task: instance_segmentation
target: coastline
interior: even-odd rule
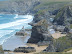
[[[39,46],[35,44],[27,43],[27,41],[30,37],[31,32],[30,34],[30,32],[32,31],[26,31],[27,35],[23,36],[16,36],[14,35],[9,38],[9,40],[8,38],[6,42],[3,42],[5,43],[1,46],[3,46],[3,50],[6,50],[4,49],[9,50],[11,51],[4,51],[4,54],[32,54],[40,52],[48,47],[46,46],[40,46],[39,48]],[[36,50],[36,52],[27,53],[17,52],[13,52],[14,49],[19,47],[34,47]]]
[[[8,39],[7,40],[7,41],[2,44],[3,50],[8,50],[13,51],[15,48],[23,46],[26,46],[26,43],[28,39],[30,36],[23,36],[25,37],[19,36],[12,36]]]
[[[11,51],[7,52],[4,52],[4,54],[9,54],[7,53],[12,54],[31,54],[38,53],[47,48],[47,46],[41,46],[39,47],[35,44],[33,44],[27,43],[27,46],[25,47],[35,47],[36,51],[36,52],[27,53],[19,52],[11,52],[13,51],[9,52]]]

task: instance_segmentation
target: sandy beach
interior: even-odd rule
[[[45,49],[46,49],[47,46],[41,46],[39,47],[35,44],[29,44],[28,42],[27,47],[35,47],[36,51],[36,52],[29,53],[25,53],[17,52],[5,52],[5,54],[32,54],[40,52]]]
[[[12,36],[11,38],[7,39],[7,41],[3,43],[2,48],[3,46],[3,50],[9,50],[13,51],[15,48],[19,47],[26,46],[27,40],[28,40],[30,36],[26,36],[22,37],[18,36]]]
[[[38,45],[34,44],[27,43],[27,42],[30,37],[31,32],[27,31],[29,32],[25,32],[28,34],[25,36],[16,36],[14,35],[8,39],[6,40],[8,41],[4,42],[3,46],[2,44],[3,50],[10,50],[8,53],[7,51],[3,53],[6,54],[32,54],[40,52],[45,49],[46,49],[47,46],[42,46],[38,47]],[[35,47],[36,51],[37,52],[27,53],[17,52],[13,52],[15,48],[19,48],[17,47]]]
[[[52,34],[52,37],[55,39],[57,39],[61,37],[66,36],[66,34],[60,34],[62,33],[57,31],[56,33]]]

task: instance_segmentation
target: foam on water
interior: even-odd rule
[[[0,38],[5,35],[8,34],[9,34],[15,30],[0,30]]]
[[[0,44],[3,44],[3,42],[5,42],[7,39],[10,38],[17,30],[20,30],[24,26],[24,28],[26,28],[26,29],[30,27],[32,27],[30,25],[27,24],[30,23],[33,20],[33,16],[32,15],[18,15],[18,14],[12,15],[12,14],[7,14],[8,15],[0,14],[0,16],[3,16],[1,17],[2,20],[2,17],[3,17],[4,20],[5,18],[10,19],[10,17],[11,17],[11,20],[16,19],[14,21],[11,21],[7,23],[4,23],[2,24],[0,23]],[[27,42],[25,41],[25,42]],[[11,16],[12,16],[12,17]],[[8,18],[7,17],[8,17]]]
[[[12,36],[7,36],[11,33],[15,31],[13,30],[0,30],[0,45],[4,43],[3,42],[8,38]]]
[[[0,24],[0,29],[2,29],[10,27],[19,25],[23,23],[28,23],[32,21],[33,16],[29,15],[25,15],[25,19],[26,17],[27,19],[18,20],[14,22],[7,23],[3,24]]]
[[[15,15],[14,19],[18,18],[18,14],[16,14],[16,17]]]

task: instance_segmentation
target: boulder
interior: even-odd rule
[[[37,50],[33,47],[19,47],[15,49],[14,52],[22,52],[26,53],[35,52]]]
[[[56,50],[53,44],[49,44],[49,46],[44,50],[42,51],[45,52],[56,52]]]
[[[25,32],[24,29],[24,25],[23,27],[18,33],[17,31],[15,35],[20,36],[24,36]]]

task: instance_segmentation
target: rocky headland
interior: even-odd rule
[[[45,16],[44,13],[41,13],[41,15],[37,15],[39,14],[35,15],[35,19],[34,17],[33,22],[29,23],[32,27],[32,30],[31,37],[28,41],[28,43],[35,43],[39,45],[47,45],[51,42],[53,38],[52,37],[48,32],[48,23],[44,16]]]
[[[28,24],[32,26],[31,32],[32,30],[31,35],[31,37],[29,38],[27,43],[36,44],[39,46],[45,46],[46,44],[47,48],[46,49],[42,49],[42,52],[48,52],[46,53],[51,52],[67,52],[64,50],[69,50],[71,48],[72,50],[72,5],[71,5],[72,3],[70,2],[62,2],[56,1],[58,2],[52,2],[52,0],[50,4],[47,0],[45,0],[45,2],[42,0],[24,0],[24,1],[22,0],[20,1],[7,1],[11,4],[9,5],[12,5],[11,8],[7,9],[9,8],[5,9],[7,10],[1,9],[0,13],[1,12],[2,14],[4,10],[5,13],[9,13],[22,14],[30,13],[34,15],[34,18],[32,22]],[[59,37],[58,38],[54,38],[55,35],[55,37]],[[54,37],[53,34],[54,34],[55,34]],[[13,6],[14,5],[16,6]],[[63,35],[65,36],[62,36]]]
[[[44,45],[48,45],[48,47],[44,50],[42,51],[45,52],[62,52],[66,49],[68,49],[72,47],[72,38],[71,40],[72,34],[70,33],[69,32],[71,28],[71,21],[72,15],[71,17],[72,14],[71,13],[72,11],[71,10],[72,6],[71,5],[67,5],[61,8],[54,13],[56,13],[54,18],[51,18],[55,20],[51,21],[50,22],[50,18],[48,16],[52,16],[55,14],[50,15],[50,12],[49,15],[47,16],[46,17],[47,12],[45,11],[41,11],[36,14],[35,15],[35,16],[32,22],[30,23],[28,23],[32,26],[32,30],[31,37],[28,41],[28,43],[33,43],[38,44],[38,46]],[[55,39],[53,38],[51,33],[48,32],[50,32],[49,29],[54,29],[56,33],[58,31],[62,33],[60,34],[68,34],[66,36],[58,38],[59,39]],[[52,27],[53,28],[50,27],[51,25]],[[55,30],[58,29],[60,30]]]

